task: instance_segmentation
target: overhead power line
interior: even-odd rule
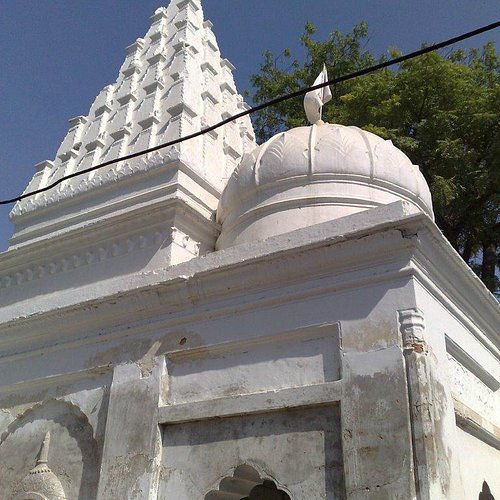
[[[119,162],[128,160],[166,148],[203,135],[219,128],[233,121],[255,112],[305,94],[311,91],[350,80],[417,57],[432,52],[497,28],[500,26],[500,20],[474,30],[438,43],[420,49],[410,53],[340,77],[332,79],[323,83],[296,91],[248,109],[192,134],[131,154],[108,161],[67,175],[42,188],[5,200],[0,200],[0,205],[11,204],[31,196],[50,190],[64,181],[96,170]]]

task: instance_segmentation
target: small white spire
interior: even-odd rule
[[[48,462],[48,458],[50,442],[50,431],[47,431],[41,446],[40,452],[37,460],[36,465],[46,465]]]

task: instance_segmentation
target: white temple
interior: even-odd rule
[[[66,179],[53,188],[17,203],[10,216],[16,227],[8,250],[0,255],[0,499],[59,500],[168,499],[177,500],[500,499],[500,311],[497,301],[451,247],[434,223],[430,191],[418,167],[388,141],[354,127],[320,123],[290,130],[257,147],[248,116],[193,140]],[[173,0],[168,7],[156,10],[148,33],[128,47],[117,81],[98,94],[87,115],[74,118],[54,160],[38,164],[27,193],[90,167],[196,132],[248,108],[234,85],[231,63],[221,57],[210,21],[204,21],[200,0]]]

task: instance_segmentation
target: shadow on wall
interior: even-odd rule
[[[495,500],[494,496],[492,495],[489,487],[486,481],[484,481],[482,486],[482,490],[479,494],[478,500]]]

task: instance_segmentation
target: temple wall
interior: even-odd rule
[[[0,487],[15,499],[35,465],[44,435],[51,431],[48,465],[60,481],[66,498],[106,500],[110,498],[216,500],[227,498],[232,488],[262,488],[281,499],[412,499],[421,491],[421,498],[476,498],[484,483],[496,494],[492,463],[498,453],[487,435],[495,433],[492,396],[496,365],[471,319],[467,326],[450,303],[424,289],[410,264],[414,243],[399,230],[387,229],[340,239],[336,244],[302,245],[309,229],[252,246],[235,247],[171,267],[159,273],[141,275],[141,286],[133,287],[134,277],[118,277],[114,285],[121,291],[78,304],[78,290],[71,291],[73,305],[47,311],[47,297],[33,297],[31,306],[38,314],[1,323],[0,394],[0,461]]]
[[[498,465],[500,461],[500,407],[499,386],[500,374],[496,357],[497,353],[488,330],[463,312],[450,298],[422,286],[417,286],[417,304],[422,310],[426,320],[429,340],[432,344],[432,352],[439,365],[439,372],[437,376],[445,389],[447,403],[442,426],[443,433],[447,435],[447,443],[446,458],[451,461],[451,481],[450,486],[454,492],[452,498],[477,498],[482,490],[483,481],[487,482],[495,499],[500,493],[497,477]]]

